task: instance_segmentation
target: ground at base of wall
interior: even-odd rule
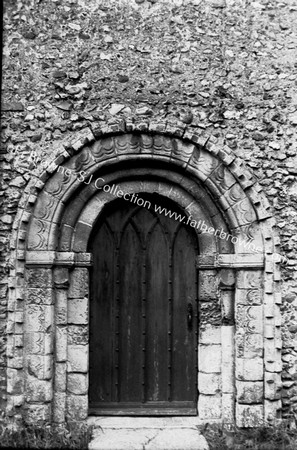
[[[248,449],[255,450],[297,450],[297,431],[296,422],[284,422],[275,426],[269,426],[250,429],[236,429],[231,433],[229,428],[218,424],[212,424],[196,425],[195,423],[185,422],[178,423],[174,420],[166,425],[166,419],[155,419],[155,423],[147,424],[137,424],[137,418],[129,418],[131,424],[124,422],[121,429],[119,425],[121,421],[118,417],[118,424],[109,422],[107,418],[103,418],[101,425],[97,422],[72,426],[68,425],[64,426],[36,425],[27,426],[23,425],[17,428],[8,423],[0,422],[0,449],[16,448],[53,449],[112,450],[145,450],[149,449],[172,450],[244,450]]]
[[[72,424],[58,425],[42,424],[28,425],[21,423],[17,425],[7,420],[0,421],[0,449],[25,448],[29,449],[72,449],[87,450],[90,439],[91,438],[92,428],[85,423],[79,424],[78,423]]]
[[[244,450],[248,449],[255,450],[296,450],[297,446],[297,428],[295,420],[288,422],[283,422],[275,426],[271,425],[250,429],[235,429],[232,433],[228,428],[218,424],[206,424],[198,429],[205,438],[208,444],[210,450]]]

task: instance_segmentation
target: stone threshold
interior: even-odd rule
[[[88,424],[94,426],[93,437],[89,445],[89,450],[208,450],[209,448],[205,438],[199,433],[198,426],[203,423],[196,417],[100,417],[90,416],[88,419]]]

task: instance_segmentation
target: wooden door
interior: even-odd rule
[[[89,394],[90,414],[139,415],[195,415],[197,402],[197,273],[195,266],[195,258],[198,252],[196,235],[193,229],[161,214],[155,214],[153,204],[161,204],[161,198],[148,197],[151,203],[151,208],[140,207],[123,200],[112,202],[112,208],[107,208],[91,239],[94,262],[91,280],[90,327],[90,381]],[[178,212],[177,206],[166,201],[166,207]]]

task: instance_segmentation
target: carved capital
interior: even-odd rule
[[[27,251],[26,254],[26,259],[25,257],[26,265],[27,267],[34,266],[51,266],[54,264],[55,258],[55,252],[53,251],[44,251],[40,250],[42,251]]]
[[[92,254],[90,253],[82,252],[78,253],[74,252],[66,252],[44,251],[26,251],[26,267],[35,266],[49,266],[78,267],[88,267],[92,265]]]
[[[208,255],[199,255],[196,260],[196,266],[198,270],[205,269],[235,269],[256,268],[260,268],[264,267],[264,256],[261,254],[243,254],[230,254]]]

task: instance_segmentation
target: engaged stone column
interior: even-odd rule
[[[217,374],[221,374],[221,384],[215,392],[221,394],[222,417],[225,423],[233,423],[235,403],[236,424],[240,427],[255,427],[264,421],[264,369],[263,346],[263,277],[264,259],[263,255],[243,254],[198,255],[197,266],[200,270],[199,276],[200,282],[200,326],[199,365],[201,372]],[[205,393],[214,397],[207,397],[200,394],[199,405],[199,414],[201,418],[221,418],[218,409],[219,400],[214,396],[213,379],[209,376],[209,383],[205,388]],[[213,359],[217,352],[220,347],[221,355],[216,356],[217,364],[213,364]],[[234,372],[233,363],[235,359],[235,365],[236,385],[234,387]],[[217,287],[218,278],[216,274],[220,268],[220,283]],[[221,324],[220,337],[218,337],[218,328]],[[236,288],[234,292],[234,280],[236,276]],[[203,381],[203,375],[199,373],[200,381]],[[220,297],[215,293],[220,290]]]
[[[87,253],[57,252],[55,261],[54,280],[56,302],[55,309],[55,367],[54,398],[54,410],[53,417],[55,422],[62,423],[68,420],[77,421],[86,419],[88,414],[88,307],[89,277],[88,268],[91,263],[91,255]]]
[[[202,420],[213,419],[220,419],[222,412],[222,393],[221,370],[221,307],[218,294],[218,270],[201,270],[200,266],[199,277],[199,304],[200,308],[199,312],[200,316],[199,339],[198,358],[199,358],[198,387],[199,392],[198,407],[198,412],[199,416]]]
[[[51,419],[51,404],[53,396],[53,288],[52,271],[50,258],[46,261],[42,261],[38,258],[34,259],[33,251],[27,261],[26,281],[27,285],[25,299],[26,303],[25,328],[25,346],[26,351],[25,360],[25,365],[26,419],[28,422],[35,423],[40,420],[47,421]]]
[[[68,312],[67,316],[68,328],[68,348],[67,371],[67,420],[83,420],[87,418],[88,412],[88,355],[89,351],[88,342],[88,304],[89,276],[88,269],[83,267],[76,267],[70,274],[70,286],[68,294]]]
[[[26,352],[25,359],[25,367],[26,421],[33,423],[40,421],[49,421],[53,420],[58,423],[63,423],[67,420],[82,420],[86,418],[88,413],[87,381],[88,363],[88,272],[87,268],[90,264],[91,255],[84,253],[40,251],[26,253],[26,285],[25,346]],[[15,374],[11,372],[9,376],[15,379]]]
[[[66,398],[66,375],[67,353],[67,292],[69,285],[69,268],[60,266],[55,268],[54,273],[55,299],[56,297],[55,312],[55,356],[54,387],[53,422],[61,423],[65,422]]]
[[[234,341],[235,327],[234,325],[235,321],[234,313],[235,299],[235,271],[231,269],[222,269],[220,272],[220,295],[222,311],[222,325],[221,330],[222,352],[222,418],[225,425],[234,426],[235,416],[235,345]]]
[[[263,271],[259,270],[250,270],[246,271],[240,270],[237,277],[236,302],[236,377],[237,399],[237,408],[236,415],[237,425],[241,427],[252,427],[263,423],[264,379],[263,350]]]

